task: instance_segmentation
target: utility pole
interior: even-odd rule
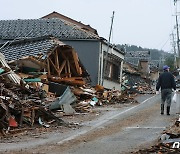
[[[177,53],[178,57],[180,57],[180,53],[179,40],[179,29],[178,25],[179,27],[178,23],[177,14],[176,15],[176,23],[177,37]]]
[[[176,27],[177,41],[176,42],[177,46],[177,50],[176,55],[177,53],[176,60],[176,67],[179,68],[180,68],[180,46],[179,42],[180,44],[179,35],[179,31],[178,16],[178,9],[177,11],[178,5],[178,1],[180,0],[174,0],[174,6],[176,7],[175,10],[175,23]]]
[[[113,23],[114,17],[114,13],[115,13],[113,10],[113,14],[111,20],[111,24],[109,36],[108,43],[107,51],[105,56],[104,61],[103,71],[102,74],[103,72],[102,77],[102,86],[103,86],[105,74],[105,72],[107,68],[107,62],[109,50],[111,37]],[[104,53],[103,54],[104,56]]]
[[[172,44],[174,55],[174,67],[177,68],[177,61],[176,63],[177,57],[176,48],[175,37],[174,35],[175,35],[172,31],[172,35],[171,33],[170,35],[172,39],[171,46]]]
[[[171,37],[172,35],[172,44],[174,55],[175,56],[177,56],[176,49],[175,36],[175,35],[172,31]]]

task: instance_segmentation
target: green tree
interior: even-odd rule
[[[173,56],[170,56],[165,59],[165,64],[169,66],[170,67],[170,71],[174,71],[175,67],[175,65],[174,61],[175,63],[174,58]]]

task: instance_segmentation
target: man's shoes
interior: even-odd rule
[[[165,114],[164,113],[164,104],[161,104],[161,115]]]
[[[170,115],[170,106],[167,106],[167,115]]]

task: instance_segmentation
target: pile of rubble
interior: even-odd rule
[[[67,114],[72,114],[76,112],[91,112],[93,107],[96,105],[112,104],[117,103],[131,103],[136,102],[134,99],[135,95],[128,95],[127,90],[122,93],[117,90],[108,90],[98,84],[96,87],[90,87],[86,82],[83,77],[80,77],[77,72],[82,75],[84,71],[85,72],[79,64],[77,57],[74,59],[74,63],[76,63],[76,68],[73,69],[73,73],[71,73],[73,76],[68,75],[63,78],[59,72],[56,68],[55,64],[49,66],[48,72],[44,72],[40,71],[45,64],[44,64],[36,57],[31,56],[13,61],[10,65],[7,64],[3,55],[0,55],[0,60],[1,64],[0,71],[0,114],[1,112],[0,127],[1,133],[4,135],[10,134],[12,132],[17,129],[29,128],[41,126],[46,127],[50,127],[50,124],[69,126],[70,125],[62,120],[62,116],[58,116],[55,111],[61,112]],[[29,63],[31,63],[31,67],[27,67]],[[40,70],[36,68],[39,66]],[[69,61],[72,62],[73,60]],[[70,67],[69,70],[70,73]]]
[[[90,87],[79,87],[63,85],[58,83],[50,82],[46,81],[45,86],[49,85],[49,92],[47,93],[42,87],[40,88],[36,85],[34,88],[30,83],[26,84],[22,80],[20,85],[10,82],[7,78],[3,78],[4,74],[1,74],[0,81],[0,87],[1,93],[0,102],[0,112],[2,116],[0,120],[0,129],[3,135],[7,135],[17,128],[23,128],[43,126],[44,127],[50,127],[50,124],[52,124],[68,126],[68,123],[64,122],[61,117],[55,115],[57,111],[67,114],[72,114],[76,112],[91,112],[95,105],[99,105],[119,103],[130,103],[136,102],[132,96],[127,96],[126,94],[122,95],[119,91],[108,90],[104,90],[104,88],[98,85],[94,88]]]
[[[165,131],[163,133],[161,137],[160,136],[160,141],[155,145],[148,149],[147,149],[140,150],[134,153],[138,154],[153,153],[159,153],[157,154],[164,153],[170,153],[175,154],[180,153],[180,115],[178,121],[177,119],[174,125]]]
[[[137,103],[137,102],[134,98],[138,95],[136,94],[128,95],[128,93],[127,91],[123,92],[123,93],[118,90],[105,90],[104,87],[100,86],[101,85],[96,85],[96,87],[88,87],[84,88],[82,87],[76,88],[78,87],[72,87],[73,90],[72,90],[78,100],[74,106],[75,110],[78,112],[91,112],[92,107],[96,105],[99,106],[110,104],[125,103]]]
[[[42,95],[41,91],[33,88],[27,88],[21,85],[5,81],[8,79],[3,79],[1,75],[0,84],[0,89],[1,93],[0,100],[0,111],[1,115],[0,124],[0,129],[3,135],[5,135],[15,128],[32,127],[36,125],[37,124],[47,127],[49,127],[48,123],[56,122],[56,124],[60,125],[64,124],[65,126],[66,124],[61,118],[54,116],[54,114],[43,104]]]
[[[131,93],[147,94],[154,94],[155,92],[151,87],[150,80],[145,78],[142,78],[140,74],[135,72],[133,73],[126,71],[125,70],[123,76],[122,80],[122,84],[123,90],[128,90],[130,94]]]

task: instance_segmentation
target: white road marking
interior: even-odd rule
[[[167,127],[127,127],[124,129],[165,129]]]

